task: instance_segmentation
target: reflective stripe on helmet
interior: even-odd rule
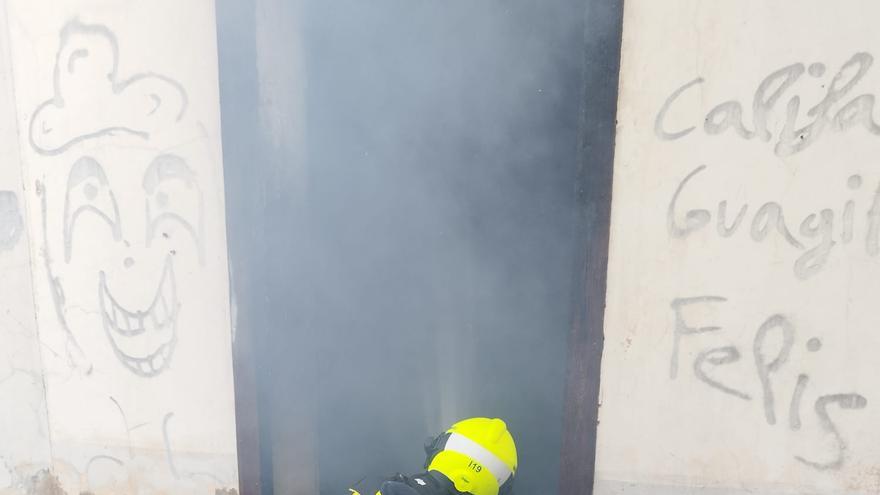
[[[487,469],[497,480],[499,487],[505,483],[510,477],[512,473],[510,468],[500,459],[487,449],[470,439],[460,434],[452,433],[447,440],[443,450],[457,452],[470,458]]]

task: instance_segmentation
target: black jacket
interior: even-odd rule
[[[415,475],[407,476],[399,474],[381,481],[363,480],[350,489],[350,495],[463,495],[455,489],[451,482],[442,474],[435,472],[428,472]]]

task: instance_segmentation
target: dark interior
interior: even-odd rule
[[[260,113],[261,102],[258,32],[257,0],[217,0],[230,267],[237,308],[236,373],[240,452],[243,481],[252,480],[262,494],[279,493],[279,479],[315,476],[321,494],[342,494],[361,477],[421,470],[424,438],[469,415],[505,418],[517,441],[520,466],[515,484],[517,494],[558,494],[569,337],[573,311],[583,296],[575,279],[583,251],[579,234],[579,170],[590,165],[582,153],[585,119],[613,120],[607,109],[594,117],[585,106],[585,84],[597,80],[589,74],[615,66],[618,53],[590,49],[591,39],[619,32],[619,7],[598,9],[589,0],[370,0],[306,0],[283,3],[281,23],[291,27],[271,45],[276,60],[300,60],[297,70],[288,75],[303,83],[303,103],[295,113],[299,136],[279,143],[266,135]]]

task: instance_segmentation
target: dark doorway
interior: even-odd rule
[[[461,417],[489,415],[505,418],[518,443],[520,466],[515,487],[520,494],[558,494],[570,322],[583,297],[572,269],[583,262],[577,180],[584,97],[586,0],[423,1],[403,0],[217,0],[230,262],[237,307],[236,373],[243,484],[258,493],[298,493],[279,479],[315,479],[321,494],[340,494],[361,477],[420,470],[423,439]],[[295,135],[280,141],[266,129],[266,77],[274,84],[295,78],[302,89],[302,105],[292,105]],[[268,45],[278,51],[272,61],[296,60],[297,70],[278,70],[257,61]],[[275,30],[261,31],[261,4],[274,4]]]

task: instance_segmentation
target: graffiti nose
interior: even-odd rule
[[[123,262],[125,268],[131,268],[134,264],[135,263],[133,258],[131,257],[126,257]]]

